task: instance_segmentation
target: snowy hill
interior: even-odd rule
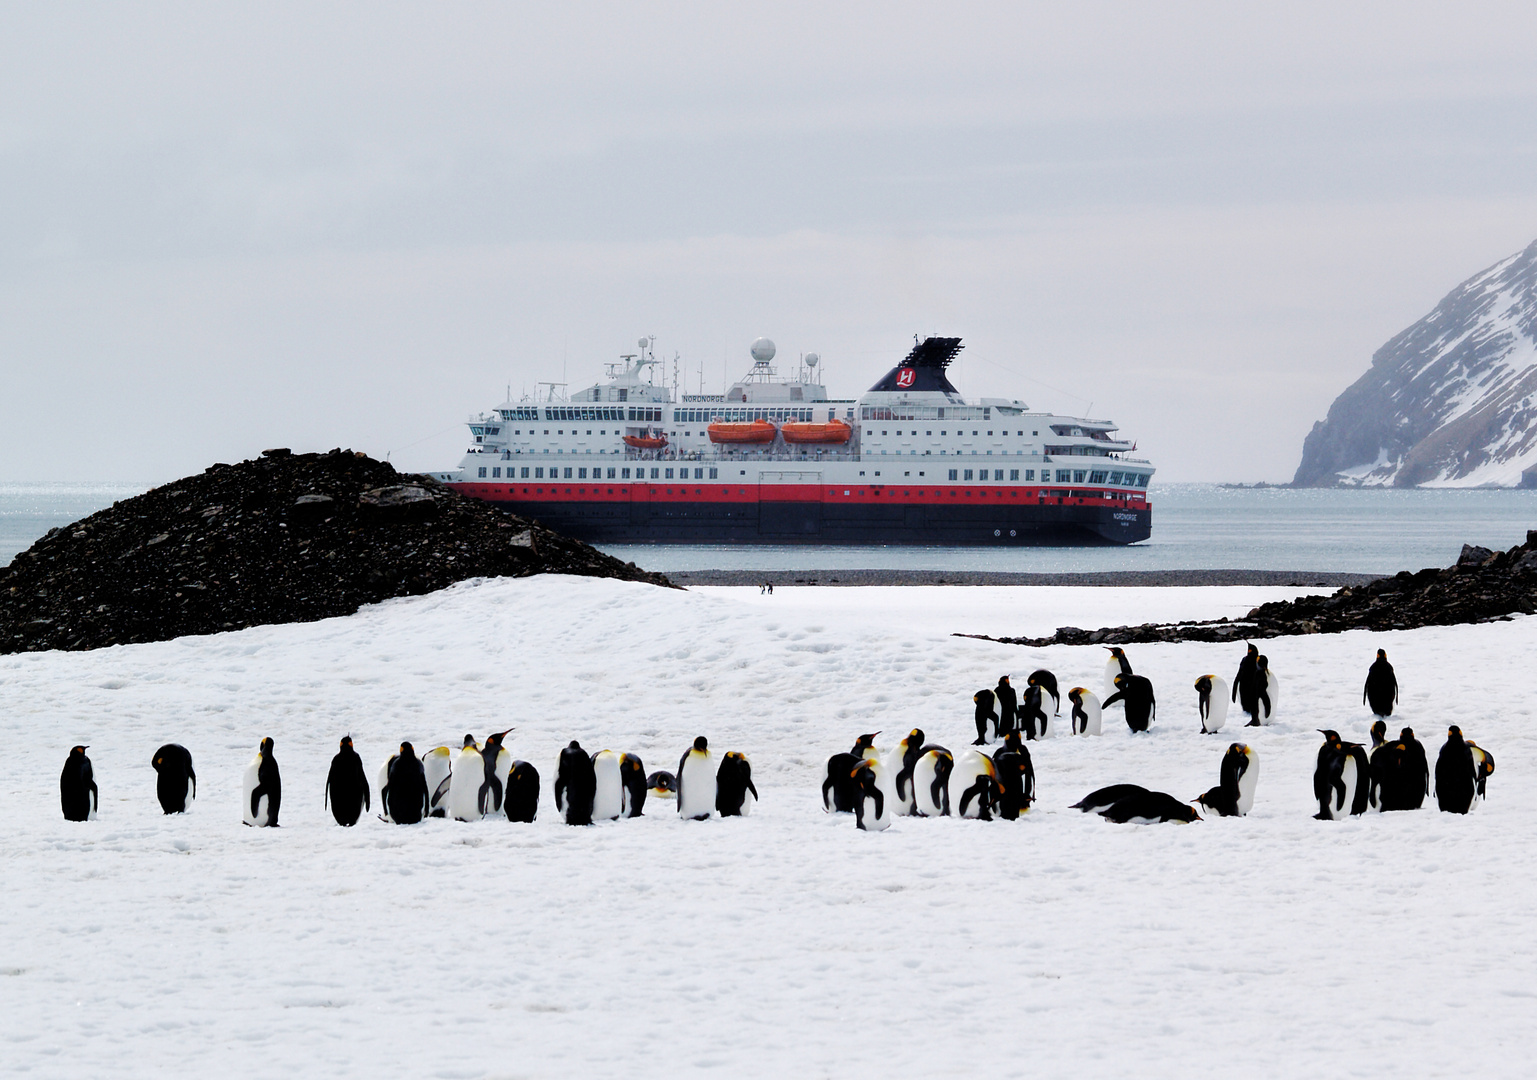
[[[1465,487],[1522,485],[1524,471],[1537,464],[1537,247],[1537,242],[1459,285],[1428,315],[1389,341],[1374,355],[1371,369],[1337,398],[1324,421],[1316,423],[1305,441],[1302,461],[1292,482],[1298,487],[1335,485]]]

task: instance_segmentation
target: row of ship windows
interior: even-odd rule
[[[1056,469],[1054,482],[1104,484],[1146,487],[1150,479],[1150,474],[1079,470]],[[601,467],[548,467],[549,479],[588,479],[590,470],[592,480],[604,479],[605,470]],[[546,467],[510,467],[506,468],[506,479],[545,479]],[[689,479],[689,468],[650,467],[648,479],[676,479]],[[989,480],[989,470],[949,469],[948,480],[957,481]],[[1036,481],[1036,469],[1008,469],[1008,481],[1020,481],[1022,472],[1026,482]],[[478,479],[489,479],[502,479],[503,469],[496,466],[481,466],[478,471]],[[718,467],[697,467],[692,470],[694,479],[719,479]],[[627,480],[632,479],[632,468],[608,467],[605,478]],[[1004,481],[1006,469],[995,469],[990,471],[992,481]],[[633,468],[634,479],[647,479],[647,469],[643,467]],[[1052,470],[1042,469],[1040,477],[1041,482],[1053,482]]]
[[[663,409],[659,408],[548,407],[544,411],[543,419],[557,421],[620,421],[661,422]],[[508,409],[498,410],[504,421],[537,421],[541,419],[539,406],[527,406]]]

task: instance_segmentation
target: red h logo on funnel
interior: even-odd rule
[[[910,387],[914,384],[916,372],[911,368],[903,368],[898,371],[896,382],[897,386],[905,388]]]

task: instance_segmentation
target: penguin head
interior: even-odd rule
[[[1199,677],[1193,687],[1199,691],[1210,691],[1212,688],[1211,680],[1213,675],[1207,674]]]
[[[578,740],[573,739],[568,746],[568,750],[578,751],[582,750]]]
[[[353,741],[350,734],[342,737],[339,744],[339,749],[344,751],[352,749]]]
[[[1082,694],[1086,688],[1080,687],[1069,688],[1068,695],[1069,700],[1080,705],[1082,701]]]
[[[1258,656],[1258,647],[1251,643],[1246,643],[1247,647],[1247,656],[1254,657]]]
[[[1379,648],[1376,653],[1377,659],[1382,660],[1386,660],[1386,654],[1385,649]]]
[[[1105,647],[1110,651],[1113,657],[1120,660],[1124,655],[1123,649],[1119,647]]]
[[[466,734],[461,747],[468,748],[473,747],[477,744],[472,734]]]
[[[70,753],[73,756],[83,755],[88,746],[86,745],[77,745],[72,747]]]
[[[693,749],[702,752],[708,749],[707,737],[701,735],[696,738],[693,743]]]
[[[260,752],[264,755],[271,754],[274,748],[274,740],[270,737],[265,737],[260,744]]]
[[[487,748],[495,749],[500,748],[505,737],[514,728],[509,728],[502,732],[489,735],[487,739]]]
[[[998,682],[998,686],[1002,687],[1010,684],[1009,676],[1005,675],[1000,677]]]
[[[401,742],[399,750],[399,756],[406,759],[414,758],[414,748],[410,742]]]
[[[909,734],[906,741],[910,745],[916,745],[921,746],[925,739],[925,734],[922,729],[914,728]]]
[[[1260,670],[1264,671],[1268,670],[1268,656],[1261,654],[1256,657],[1256,665]]]
[[[1400,731],[1399,739],[1406,742],[1414,739],[1414,733],[1412,727],[1405,727]]]
[[[878,731],[874,733],[863,734],[858,737],[854,746],[853,752],[857,754],[866,749],[873,747],[875,737],[881,733]]]
[[[1379,719],[1372,724],[1370,731],[1372,737],[1375,741],[1380,742],[1385,740],[1386,728],[1385,722]]]
[[[1459,726],[1453,725],[1448,728],[1448,738],[1460,740],[1462,739],[1462,734]]]
[[[1113,680],[1114,684],[1119,687],[1126,683],[1128,677],[1123,674],[1116,674]]]
[[[1333,745],[1340,743],[1340,738],[1337,732],[1327,729],[1316,729],[1324,736],[1326,744]]]

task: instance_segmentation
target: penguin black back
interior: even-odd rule
[[[854,812],[860,795],[860,779],[854,774],[863,758],[853,753],[839,753],[831,756],[827,763],[822,786],[822,796],[825,810],[829,812]]]
[[[157,774],[157,798],[165,814],[185,813],[189,798],[195,798],[196,778],[190,751],[178,744],[165,744],[156,751],[152,759],[152,764]]]
[[[1472,751],[1464,739],[1458,726],[1448,728],[1448,737],[1439,754],[1435,772],[1435,790],[1439,809],[1445,812],[1465,814],[1471,809],[1477,786],[1477,772]]]
[[[747,792],[751,792],[754,800],[758,800],[758,794],[751,778],[751,770],[749,760],[739,752],[730,751],[723,756],[717,772],[716,808],[721,817],[742,816]]]
[[[86,754],[87,746],[77,744],[70,751],[60,777],[61,808],[66,821],[87,821],[99,806],[99,792],[93,777],[92,763]]]
[[[1192,807],[1163,792],[1143,791],[1128,795],[1101,811],[1100,816],[1117,823],[1191,822],[1202,820]]]
[[[1103,706],[1107,707],[1117,701],[1123,701],[1126,723],[1132,732],[1145,732],[1156,715],[1156,702],[1152,682],[1143,676],[1122,674],[1115,677],[1117,691],[1104,701]]]
[[[1242,711],[1251,714],[1250,726],[1258,726],[1258,706],[1260,694],[1260,688],[1265,682],[1264,676],[1260,673],[1257,661],[1259,655],[1257,647],[1250,643],[1235,675],[1230,700],[1239,701]]]
[[[561,752],[554,790],[557,803],[568,825],[592,825],[593,806],[596,790],[596,777],[592,760],[575,739]]]
[[[900,767],[894,780],[895,789],[899,802],[911,802],[910,791],[914,767],[924,752],[925,734],[922,729],[913,728],[906,739]]]
[[[518,760],[512,763],[507,782],[504,804],[507,817],[510,821],[527,823],[536,820],[540,786],[540,776],[535,766],[526,761]]]
[[[1369,668],[1363,691],[1363,703],[1369,703],[1374,713],[1379,716],[1390,716],[1398,697],[1398,685],[1393,667],[1388,661],[1384,649],[1378,649],[1376,659]]]
[[[277,827],[282,793],[280,770],[273,754],[274,740],[270,737],[265,737],[260,744],[260,764],[257,775],[257,784],[251,794],[251,817],[256,818],[260,811],[260,800],[264,797],[268,799],[266,826]]]
[[[1229,788],[1221,784],[1210,789],[1195,801],[1204,809],[1222,816],[1239,816],[1238,803],[1238,792],[1236,786]]]
[[[1021,744],[1016,748],[1003,750],[994,755],[993,759],[997,773],[998,794],[997,799],[999,816],[1005,820],[1015,820],[1030,807],[1035,800],[1035,776],[1029,750]]]
[[[623,816],[633,818],[642,816],[650,787],[643,761],[636,755],[627,752],[621,754],[620,762],[621,782],[623,790]]]
[[[398,754],[388,763],[386,788],[381,794],[382,808],[390,820],[398,824],[416,824],[423,820],[428,811],[428,796],[426,779],[423,766],[410,742],[402,742]]]
[[[366,809],[371,809],[370,791],[361,759],[353,747],[352,739],[349,734],[340,740],[338,753],[333,757],[327,779],[323,805],[328,803],[334,818],[339,825],[350,827],[356,823]]]
[[[1027,687],[1023,702],[1019,709],[1020,721],[1027,739],[1035,740],[1045,736],[1049,719],[1043,707],[1043,685],[1033,681]]]
[[[1054,703],[1054,715],[1060,713],[1060,696],[1056,676],[1050,670],[1040,669],[1031,673],[1027,680],[1027,685],[1040,687],[1044,691],[1052,696]]]
[[[1144,794],[1148,792],[1147,788],[1133,784],[1116,784],[1097,789],[1070,807],[1084,812],[1099,811],[1111,806],[1116,802],[1136,794]]]

